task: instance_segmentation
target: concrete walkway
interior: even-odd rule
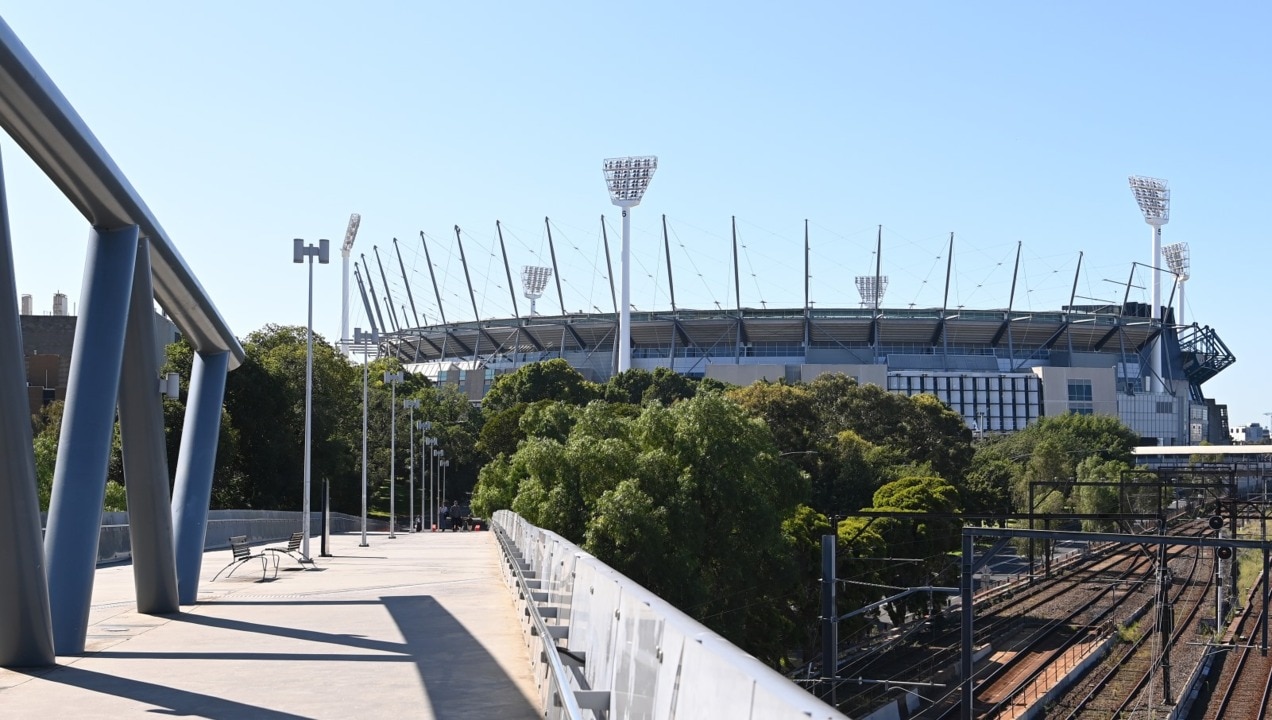
[[[261,580],[260,564],[251,560],[228,579],[209,580],[231,557],[228,549],[205,553],[198,603],[173,616],[149,616],[136,613],[132,567],[125,565],[97,570],[86,654],[59,658],[57,667],[22,671],[0,670],[0,717],[126,718],[170,715],[215,718],[539,718],[537,691],[512,596],[501,579],[498,542],[491,532],[398,534],[397,539],[368,534],[369,547],[359,547],[360,535],[333,536],[330,558],[320,558],[317,537],[311,546],[319,570],[306,571],[284,556],[276,579]]]

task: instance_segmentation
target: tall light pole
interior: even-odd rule
[[[391,386],[391,446],[390,495],[390,512],[389,539],[396,539],[395,530],[395,443],[396,419],[396,399],[395,395],[396,385],[403,381],[403,372],[391,373],[386,371],[383,376],[384,382]]]
[[[442,460],[445,454],[444,448],[435,448],[433,451],[433,455],[437,464],[437,471],[440,472]],[[444,487],[440,480],[437,484],[436,489],[438,493],[437,501],[440,506],[445,504],[446,497],[444,491]]]
[[[305,562],[311,561],[309,549],[310,525],[311,455],[312,433],[312,373],[313,345],[312,341],[313,295],[313,260],[316,256],[320,264],[329,264],[329,239],[320,239],[317,246],[305,244],[304,239],[296,238],[293,242],[293,262],[299,264],[309,257],[307,343],[304,446],[303,475],[302,530],[303,535],[301,554]]]
[[[449,459],[444,459],[439,462],[439,465],[442,471],[442,483],[443,497],[445,494],[446,481],[447,471],[448,466],[449,468],[450,461]]]
[[[363,399],[362,406],[362,438],[361,519],[361,538],[360,547],[368,547],[367,538],[367,477],[368,469],[367,446],[368,412],[368,372],[369,361],[367,343],[376,344],[378,356],[378,332],[363,333],[360,327],[354,329],[354,343],[363,348],[364,366]]]
[[[621,300],[619,318],[619,347],[618,372],[622,373],[630,368],[631,357],[630,338],[630,209],[639,204],[657,167],[657,156],[636,156],[604,159],[603,169],[612,203],[622,209],[621,282]]]
[[[406,399],[403,407],[409,410],[408,429],[408,438],[410,446],[410,471],[408,489],[408,516],[409,532],[414,532],[415,525],[414,500],[414,436],[409,429],[414,427],[413,411],[420,407],[420,401],[416,399]]]
[[[1147,223],[1152,227],[1152,252],[1150,265],[1152,277],[1151,287],[1152,300],[1151,317],[1160,327],[1161,313],[1160,262],[1161,252],[1161,229],[1169,220],[1170,192],[1166,180],[1140,176],[1129,176],[1130,187]],[[1159,339],[1154,341],[1150,350],[1150,365],[1152,372],[1150,391],[1160,391],[1159,381],[1162,371],[1162,344]]]
[[[432,501],[432,488],[434,475],[432,450],[437,441],[436,437],[428,437],[427,434],[432,427],[432,422],[419,421],[416,428],[422,431],[421,445],[425,468],[428,468],[429,480],[427,499],[425,491],[426,487],[423,478],[421,482],[421,514],[433,515],[437,507]]]
[[[1176,325],[1185,325],[1184,314],[1184,296],[1185,284],[1190,276],[1190,260],[1188,243],[1181,242],[1163,246],[1162,251],[1167,263],[1167,267],[1175,276],[1175,282],[1178,289],[1176,319]]]

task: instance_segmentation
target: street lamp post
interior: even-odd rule
[[[410,471],[408,489],[408,515],[409,533],[414,531],[415,525],[414,500],[414,447],[413,434],[409,431],[415,424],[413,417],[414,409],[420,408],[420,401],[417,399],[408,399],[404,401],[404,408],[409,409],[408,430],[408,438],[410,445]]]
[[[305,562],[311,562],[309,549],[310,529],[311,449],[312,441],[312,373],[313,345],[312,341],[313,297],[313,260],[316,256],[320,264],[329,264],[329,239],[320,239],[317,246],[305,244],[304,239],[296,238],[293,242],[293,262],[299,264],[309,258],[307,342],[304,445],[303,478],[302,529],[303,536],[301,554]]]
[[[612,203],[622,209],[621,282],[621,300],[619,316],[619,349],[618,372],[622,373],[630,368],[631,355],[630,340],[630,209],[639,204],[657,167],[657,156],[641,156],[605,159],[603,163],[603,170]]]
[[[361,538],[360,547],[367,547],[367,475],[368,469],[367,446],[368,412],[368,359],[367,342],[376,344],[378,356],[378,332],[373,330],[369,333],[363,333],[360,327],[354,329],[354,342],[363,348],[364,368],[362,415],[362,467],[361,490],[362,502],[361,511]]]
[[[425,493],[426,487],[422,478],[421,483],[421,514],[434,514],[436,507],[432,500],[433,496],[432,491],[434,477],[432,449],[438,440],[434,437],[428,437],[427,434],[433,423],[422,421],[416,425],[422,432],[422,439],[421,444],[425,467],[428,471],[429,479],[427,498]]]
[[[435,478],[439,477],[436,473],[441,471],[441,465],[445,452],[442,448],[435,448],[432,452],[435,462]],[[439,479],[435,485],[435,489],[438,495],[435,501],[439,508],[445,506],[445,500],[444,487]],[[438,524],[441,530],[441,518],[439,513]]]
[[[383,377],[385,383],[391,385],[391,443],[390,498],[390,510],[389,539],[396,539],[395,530],[395,457],[396,447],[395,442],[396,420],[396,385],[403,381],[403,372],[392,373],[385,371]]]
[[[439,465],[442,471],[442,488],[443,496],[445,496],[446,481],[447,473],[447,469],[450,463],[450,459],[444,459],[439,462]]]

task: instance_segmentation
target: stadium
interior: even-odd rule
[[[364,256],[354,271],[364,316],[378,333],[378,348],[442,386],[454,386],[478,404],[495,377],[536,361],[562,357],[588,379],[603,382],[624,366],[648,370],[667,368],[683,375],[745,385],[759,380],[807,382],[824,373],[842,373],[905,395],[932,393],[960,414],[975,434],[1010,433],[1044,417],[1068,412],[1116,415],[1151,445],[1227,444],[1227,408],[1204,396],[1203,384],[1236,360],[1212,327],[1182,321],[1182,292],[1188,273],[1188,247],[1181,242],[1163,249],[1169,269],[1163,272],[1157,263],[1132,263],[1118,298],[1081,297],[1082,255],[1060,300],[1042,311],[1025,287],[1019,243],[1013,261],[999,262],[1007,291],[1004,304],[982,308],[951,301],[956,247],[953,235],[932,256],[944,266],[944,281],[930,284],[943,292],[930,305],[885,303],[889,280],[881,261],[885,251],[882,227],[874,240],[871,274],[834,273],[835,306],[825,307],[809,294],[813,269],[827,275],[825,264],[813,259],[805,220],[801,302],[742,302],[743,264],[735,220],[728,264],[731,270],[729,302],[692,307],[677,304],[672,245],[664,216],[658,263],[663,308],[640,310],[619,303],[607,226],[603,218],[599,240],[606,262],[581,271],[608,284],[577,302],[593,310],[569,312],[563,285],[579,275],[559,264],[551,223],[545,219],[548,262],[512,269],[499,223],[488,249],[487,291],[475,292],[459,226],[454,237],[466,292],[446,291],[435,270],[450,264],[433,262],[439,243],[420,233],[428,284],[411,283],[398,248],[401,283],[391,283],[376,252],[378,288]],[[1154,251],[1158,249],[1165,207],[1155,217],[1136,180],[1169,199],[1164,181],[1132,177],[1132,188],[1153,231]],[[491,315],[479,309],[495,293],[510,301],[509,312]],[[539,313],[535,303],[554,294],[559,313]],[[1153,310],[1163,274],[1170,278],[1170,295]],[[437,321],[415,323],[417,297]],[[530,311],[520,308],[512,279],[518,277]],[[622,323],[629,322],[629,358],[621,352]],[[1132,299],[1132,291],[1152,285],[1149,302]],[[857,289],[858,303],[843,303],[844,285]],[[355,215],[345,242],[346,263],[358,222]],[[371,347],[359,330],[362,353]],[[342,333],[349,339],[347,308]],[[652,260],[641,267],[650,278]],[[788,278],[781,288],[800,287]],[[602,311],[595,297],[614,311]]]

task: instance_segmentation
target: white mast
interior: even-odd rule
[[[1152,296],[1151,317],[1155,324],[1160,328],[1161,312],[1160,261],[1161,257],[1161,229],[1169,220],[1170,192],[1166,180],[1140,176],[1129,176],[1129,184],[1146,222],[1152,229],[1152,252],[1150,265],[1152,280]],[[1150,351],[1150,365],[1153,371],[1148,390],[1159,391],[1163,389],[1159,384],[1162,373],[1162,344],[1159,337],[1154,343]]]
[[[350,256],[360,223],[360,214],[354,213],[351,215],[342,247],[343,268],[342,279],[342,312],[340,346],[342,354],[350,353],[349,318],[349,292]]]

